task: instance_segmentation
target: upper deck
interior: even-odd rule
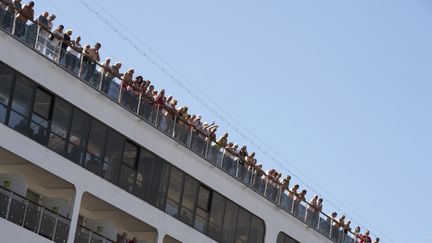
[[[295,228],[282,230],[299,240],[306,242],[309,234],[322,236],[315,239],[339,241],[339,230],[331,226],[327,215],[322,213],[314,220],[307,216],[306,202],[293,203],[293,199],[280,190],[280,185],[266,179],[253,168],[241,165],[242,160],[216,144],[207,135],[191,126],[166,110],[153,107],[142,95],[131,92],[124,92],[119,86],[120,81],[117,77],[107,81],[101,68],[92,75],[83,75],[83,58],[81,58],[79,67],[65,69],[65,64],[60,57],[60,49],[47,52],[45,48],[51,49],[43,44],[46,40],[42,41],[39,26],[32,29],[29,25],[26,35],[16,38],[16,25],[12,23],[11,30],[6,29],[2,37],[1,54],[1,60],[55,94],[114,129],[125,135],[129,139],[150,150],[245,208],[254,213],[266,222],[267,236],[269,227],[279,220],[283,223],[286,217],[294,219]],[[94,146],[86,146],[88,156],[96,156]],[[275,237],[273,233],[273,238],[266,237],[266,241],[271,242]],[[343,242],[351,242],[352,238],[346,237]],[[17,40],[25,44],[28,48],[16,42]],[[118,105],[112,107],[113,102]]]

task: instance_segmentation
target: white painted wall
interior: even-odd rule
[[[73,104],[145,147],[232,200],[255,214],[264,220],[266,224],[266,231],[265,242],[274,243],[280,230],[303,242],[331,242],[327,239],[313,230],[308,228],[304,224],[229,176],[224,172],[204,160],[124,109],[103,96],[43,57],[0,32],[0,59]],[[159,233],[166,232],[175,238],[183,242],[210,242],[210,239],[197,231],[128,193],[122,190],[43,147],[2,125],[0,129],[0,145],[30,161],[74,184],[76,188],[85,190],[157,228]]]

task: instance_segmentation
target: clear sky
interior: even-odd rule
[[[84,43],[102,42],[102,56],[122,61],[125,67],[135,67],[136,72],[153,81],[159,89],[164,88],[183,104],[187,104],[193,113],[200,114],[208,121],[216,121],[237,143],[249,145],[249,152],[256,151],[258,160],[264,163],[266,169],[276,168],[285,175],[290,171],[301,179],[293,179],[309,190],[308,199],[314,192],[324,196],[326,213],[335,208],[375,232],[387,242],[417,243],[432,242],[432,212],[429,208],[432,200],[431,178],[432,162],[432,1],[428,0],[295,0],[258,1],[254,0],[220,0],[216,1],[176,0],[147,1],[79,0],[70,1],[36,0],[36,15],[45,10],[57,14],[56,22],[74,30],[74,36],[81,35]],[[174,75],[176,81],[167,76],[104,23],[100,18],[105,18],[146,54]],[[229,125],[200,101],[205,103],[234,125]],[[94,14],[84,6],[84,2],[92,7]],[[165,64],[155,53],[170,64]],[[201,97],[201,101],[194,98],[195,94]],[[274,154],[275,161],[267,154]],[[185,89],[192,90],[193,96]],[[171,66],[181,73],[176,73]]]

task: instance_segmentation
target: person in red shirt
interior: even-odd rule
[[[372,243],[372,241],[369,235],[370,234],[369,230],[366,230],[364,234],[362,235],[360,235],[359,240],[360,238],[360,243]]]

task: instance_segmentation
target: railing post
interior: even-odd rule
[[[141,107],[141,105],[142,93],[140,93],[138,98],[138,102],[136,114],[139,115]]]
[[[175,137],[175,133],[177,122],[177,115],[174,115],[173,127],[173,131],[172,132],[171,137]]]
[[[105,73],[105,67],[102,67],[101,70],[100,74],[100,78],[98,88],[99,91],[102,91],[102,83],[104,79]]]
[[[20,226],[24,226],[24,224],[27,214],[26,216],[27,212],[28,204],[28,200],[25,201],[25,202],[24,217],[23,215],[22,225]]]
[[[38,224],[37,234],[39,234],[42,220],[43,215],[44,211],[44,209],[45,208],[41,207],[40,216]]]
[[[280,185],[279,188],[277,198],[277,204],[280,205],[281,203],[282,188]]]
[[[157,128],[158,127],[158,123],[159,111],[160,109],[157,105],[156,108],[156,115],[154,124]]]
[[[9,215],[10,208],[12,199],[12,194],[10,191],[9,194],[8,203],[6,209],[5,219],[8,219]]]
[[[120,105],[121,103],[121,99],[123,94],[122,90],[123,90],[120,82],[119,96],[118,94],[118,98],[117,101]]]
[[[58,212],[56,215],[55,224],[54,226],[52,240],[54,241],[56,233],[57,226],[59,217],[59,216]]]
[[[223,163],[226,151],[225,147],[224,149],[223,147],[223,152],[221,158],[220,164],[220,168],[223,168]]]
[[[240,165],[240,157],[237,161],[236,159],[236,168],[235,177],[238,178],[239,171]]]
[[[204,157],[204,158],[208,159],[207,158],[209,147],[210,142],[211,144],[210,136],[208,136],[207,139],[206,147]]]
[[[60,63],[60,61],[62,49],[63,40],[62,42],[61,40],[58,46],[59,49],[57,55],[57,59],[56,61],[59,65]]]
[[[92,236],[93,232],[92,231],[88,231],[89,233],[89,238],[88,243],[91,243]]]
[[[16,10],[14,10],[14,17],[12,26],[12,30],[11,31],[12,35],[15,35],[16,31],[16,23],[17,15],[18,11]]]
[[[81,53],[80,58],[80,67],[78,76],[81,78],[82,78],[84,69],[84,64],[83,62],[84,58],[84,54]]]
[[[40,34],[40,27],[41,26],[37,25],[37,30],[36,34],[35,43],[33,49],[37,50],[39,36]]]

